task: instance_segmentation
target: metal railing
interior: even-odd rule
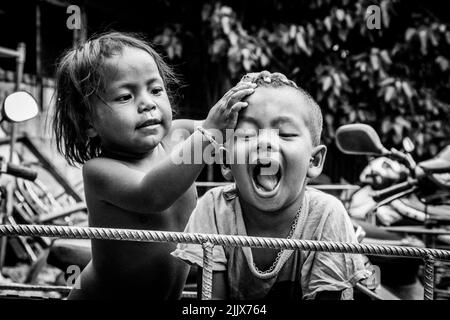
[[[0,225],[0,236],[35,236],[80,239],[93,239],[126,241],[187,243],[203,245],[202,299],[212,299],[212,250],[215,245],[262,248],[283,249],[361,254],[392,256],[414,257],[424,259],[425,265],[424,290],[424,300],[433,300],[434,282],[434,268],[435,260],[450,260],[450,250],[445,250],[424,248],[376,245],[352,243],[289,239],[242,236],[159,231],[126,229],[57,226],[41,225]]]

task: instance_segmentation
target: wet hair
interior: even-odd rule
[[[249,82],[256,83],[260,87],[270,87],[275,88],[288,86],[295,89],[303,96],[310,110],[310,115],[307,121],[307,125],[311,135],[313,146],[316,146],[320,144],[323,122],[322,112],[319,106],[311,96],[311,95],[301,88],[293,81],[288,79],[284,74],[278,73],[271,73],[267,71],[263,71],[255,73],[250,73],[243,76],[240,82]]]
[[[86,131],[90,128],[90,118],[93,111],[92,98],[104,89],[107,79],[105,79],[105,60],[116,55],[120,55],[125,47],[141,49],[148,53],[154,60],[172,104],[173,90],[179,82],[177,77],[171,68],[164,62],[162,58],[142,36],[136,34],[117,32],[108,32],[94,37],[76,47],[66,51],[59,60],[56,73],[56,100],[55,111],[53,115],[53,132],[55,136],[57,149],[71,165],[82,164],[100,154],[101,150],[101,142],[99,137],[89,138]]]

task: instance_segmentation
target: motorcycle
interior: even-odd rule
[[[375,156],[361,174],[360,179],[362,187],[352,195],[348,211],[354,223],[364,230],[364,238],[363,243],[423,247],[434,247],[441,246],[450,238],[450,146],[445,147],[440,153],[433,158],[419,163],[415,162],[411,154],[414,148],[412,142],[406,138],[403,143],[404,152],[392,148],[388,151],[382,144],[379,137],[373,128],[364,124],[350,124],[338,128],[336,135],[336,143],[338,148],[346,154]],[[416,259],[368,256],[371,262],[380,267],[382,275],[381,283],[405,298],[414,298],[416,291],[419,298],[422,289],[417,281],[422,261]],[[422,240],[417,236],[423,236]]]

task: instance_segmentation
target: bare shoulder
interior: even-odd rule
[[[105,158],[94,158],[85,163],[82,169],[83,177],[86,183],[93,180],[109,178],[112,176],[116,176],[118,172],[122,172],[127,170],[132,170],[124,164],[119,161],[111,159]]]
[[[121,162],[117,160],[105,158],[94,158],[85,163],[82,170],[85,187],[97,198],[102,198],[102,200],[113,200],[108,198],[115,195],[116,191],[124,190],[131,187],[140,180],[144,174],[143,173],[133,169]]]

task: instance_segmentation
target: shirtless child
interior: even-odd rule
[[[204,150],[210,143],[199,130],[195,130],[193,121],[184,120],[172,121],[172,111],[168,89],[175,79],[171,70],[157,53],[145,42],[133,36],[121,33],[107,33],[67,52],[60,61],[57,73],[57,98],[54,126],[58,149],[71,164],[83,164],[83,176],[90,226],[98,227],[182,231],[196,203],[197,195],[193,184],[205,164],[175,163],[171,157],[185,150]],[[175,244],[159,243],[92,240],[92,260],[81,274],[80,289],[75,289],[70,293],[69,299],[119,298],[176,299],[180,297],[188,269],[186,265],[171,256],[170,252],[175,248]],[[230,90],[211,110],[202,128],[222,130],[235,127],[239,110],[247,105],[239,100],[253,92],[254,84],[242,84]],[[175,143],[171,137],[176,129],[187,129],[189,133],[184,141]]]

